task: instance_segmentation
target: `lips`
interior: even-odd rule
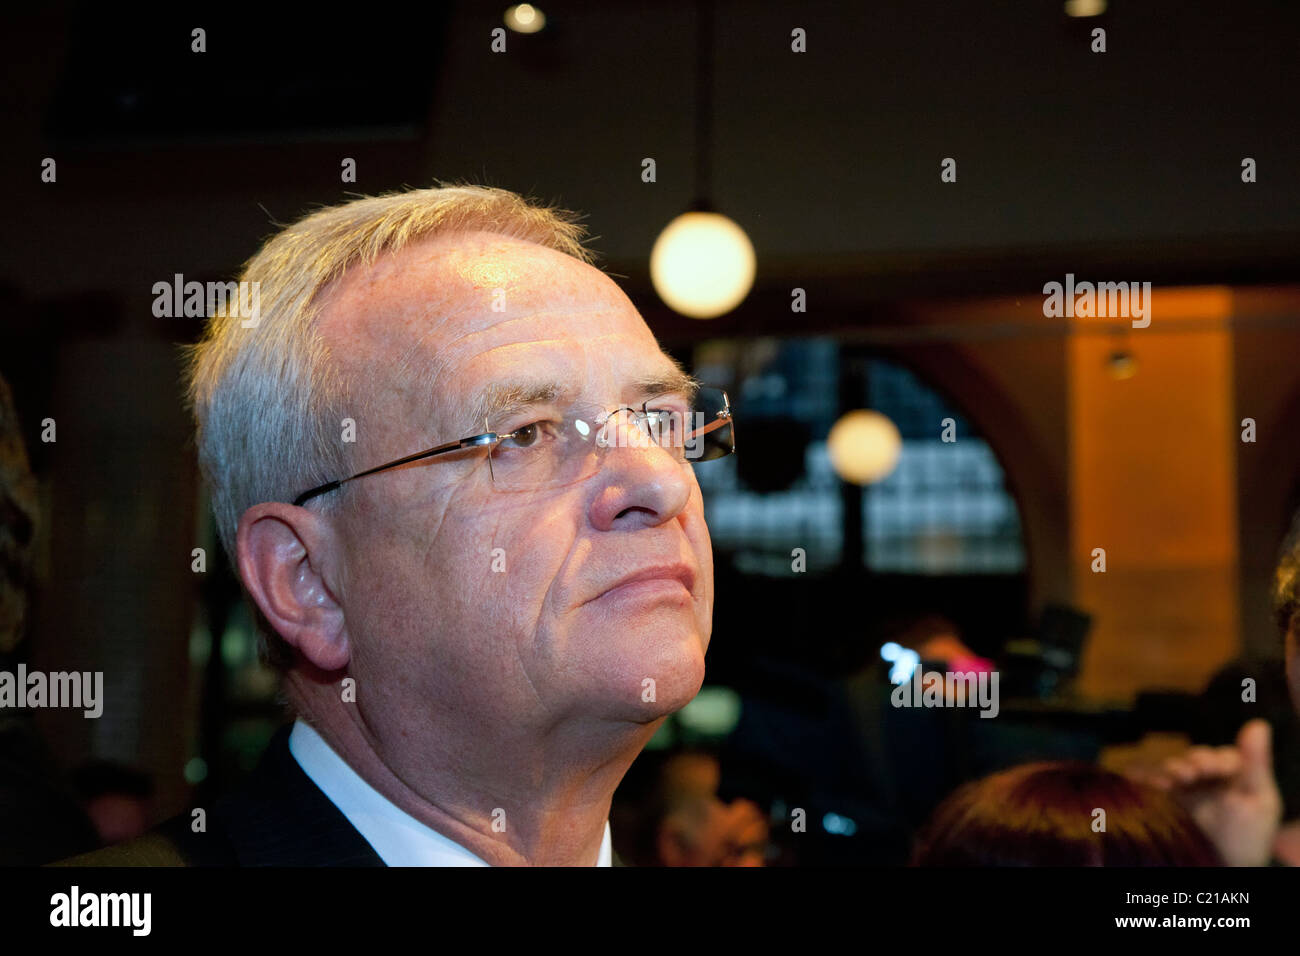
[[[684,586],[689,593],[694,593],[695,576],[693,570],[685,564],[678,563],[666,565],[659,565],[641,569],[617,580],[599,593],[596,597],[602,597],[622,587],[641,583],[658,581],[667,582],[678,582]]]

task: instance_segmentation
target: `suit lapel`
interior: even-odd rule
[[[289,726],[278,730],[247,786],[215,810],[241,866],[385,866],[382,860],[348,820],[303,771],[288,748]]]

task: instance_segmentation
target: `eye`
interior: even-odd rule
[[[510,447],[523,449],[535,447],[543,441],[546,432],[554,423],[543,421],[536,421],[511,430],[509,438],[503,440],[503,443],[510,443]]]
[[[652,421],[657,420],[666,422],[672,420],[680,421],[685,417],[687,413],[684,409],[673,407],[667,407],[663,408],[647,408],[646,410]]]
[[[647,423],[654,429],[674,438],[679,438],[684,428],[687,412],[678,408],[647,408]]]
[[[664,416],[665,420],[670,416],[680,420],[686,417],[692,405],[681,396],[675,394],[651,399],[656,404],[652,407],[647,403],[645,410],[652,416],[656,414]]]

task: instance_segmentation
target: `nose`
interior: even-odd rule
[[[629,530],[658,526],[674,519],[687,507],[695,482],[689,465],[676,458],[671,452],[660,447],[635,425],[630,425],[602,451],[603,459],[596,480],[596,491],[590,505],[590,516],[593,527],[602,531]]]

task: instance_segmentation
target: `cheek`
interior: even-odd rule
[[[480,519],[471,520],[436,502],[423,507],[358,509],[358,517],[349,530],[346,608],[353,623],[374,636],[387,654],[423,652],[429,643],[441,644],[440,634],[457,632],[469,609],[482,608],[482,580],[489,567],[490,547],[482,538],[493,530]]]
[[[686,535],[697,561],[703,584],[700,592],[707,602],[710,612],[713,606],[714,588],[713,557],[711,539],[704,515],[701,496],[697,486],[686,514],[684,525]]]
[[[492,617],[517,637],[528,637],[536,632],[551,600],[556,597],[555,586],[573,553],[577,530],[576,511],[557,501],[542,506],[533,501],[498,506],[487,521],[481,515],[475,527],[467,530],[475,543],[467,550],[481,554],[482,573],[477,576],[476,586],[465,589],[475,591],[484,608],[491,606],[499,609]]]

